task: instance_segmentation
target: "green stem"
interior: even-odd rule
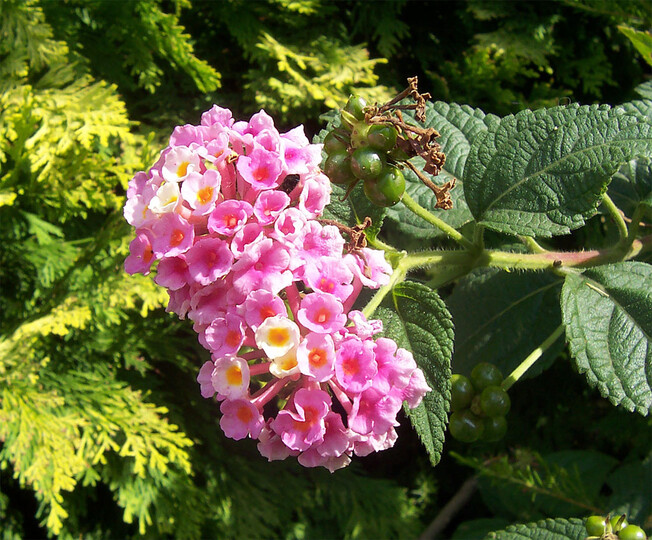
[[[522,377],[525,373],[543,354],[564,332],[564,325],[560,325],[540,346],[530,353],[526,359],[510,373],[510,375],[502,382],[501,387],[506,391],[517,381]]]
[[[619,208],[615,204],[609,196],[605,193],[602,197],[602,203],[609,213],[617,226],[621,243],[626,242],[628,237],[628,229],[621,212]]]
[[[452,239],[464,247],[470,250],[477,250],[476,246],[462,235],[459,231],[449,225],[421,206],[406,193],[403,196],[402,200],[406,207],[415,214],[436,227],[448,235]]]
[[[394,270],[390,278],[390,281],[379,289],[362,311],[362,312],[368,320],[372,316],[374,312],[382,302],[385,297],[396,285],[404,280],[408,271],[401,262]]]
[[[627,240],[624,247],[629,247],[635,240],[638,233],[641,221],[642,221],[647,209],[647,206],[643,204],[639,204],[636,208],[633,214],[632,218],[632,222],[629,228]]]
[[[533,237],[525,236],[519,236],[520,241],[521,240],[531,253],[544,253],[548,251],[538,244]]]

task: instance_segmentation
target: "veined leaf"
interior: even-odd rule
[[[473,217],[469,210],[465,200],[462,184],[459,180],[454,188],[450,193],[454,208],[447,210],[435,209],[436,197],[433,191],[420,181],[412,171],[406,168],[403,172],[406,180],[406,192],[421,206],[432,212],[454,228],[458,228],[471,221]],[[444,237],[445,233],[431,225],[399,203],[395,206],[387,209],[387,217],[399,233],[408,235],[420,240],[440,237]],[[448,172],[443,171],[437,177],[437,183],[441,184],[452,179]],[[418,162],[424,163],[421,158],[414,158],[415,165],[419,167]]]
[[[361,181],[351,192],[345,201],[343,200],[346,190],[340,186],[336,185],[332,185],[331,201],[324,211],[322,218],[334,220],[346,225],[353,226],[364,222],[365,217],[370,217],[373,225],[365,230],[365,234],[372,239],[377,236],[381,228],[385,214],[386,209],[373,205],[364,194]]]
[[[640,115],[647,118],[652,120],[652,98],[647,98],[649,99],[636,100],[624,103],[618,106],[618,108],[623,109],[626,113],[631,114]]]
[[[650,65],[652,65],[652,34],[648,31],[640,31],[622,24],[617,27],[632,43],[636,49],[643,57],[646,62]]]
[[[644,98],[648,99],[652,99],[652,81],[647,81],[635,87],[634,91]]]
[[[590,269],[581,274],[568,274],[562,290],[562,314],[571,353],[578,370],[586,376],[590,384],[597,387],[603,396],[608,398],[612,403],[647,416],[652,408],[652,266],[645,263],[629,261]]]
[[[637,114],[627,114],[624,109],[601,106],[572,106],[533,111],[526,110],[514,115],[503,118],[499,124],[480,134],[474,143],[465,165],[465,196],[471,212],[479,222],[499,232],[546,237],[565,234],[583,225],[586,219],[594,213],[609,180],[621,164],[637,157],[649,156],[652,152],[652,122],[647,121]]]
[[[548,337],[561,323],[559,308],[559,293],[562,281],[553,275],[541,273],[508,273],[495,269],[479,269],[466,276],[456,287],[446,302],[455,322],[456,337],[453,361],[453,372],[468,374],[478,362],[490,362],[499,367],[505,377],[534,349]],[[543,367],[553,361],[563,346],[563,341],[559,340],[545,354],[532,369],[529,375],[541,373]]]
[[[463,177],[465,163],[472,143],[479,134],[485,131],[491,126],[496,126],[501,122],[497,116],[485,113],[479,109],[474,109],[466,105],[437,101],[433,103],[428,103],[426,107],[426,116],[425,127],[433,127],[441,134],[437,140],[446,156],[444,169],[459,180]]]
[[[394,288],[390,297],[376,312],[376,316],[384,322],[384,335],[395,340],[398,345],[411,351],[418,365],[422,370],[429,385],[432,389],[417,408],[407,411],[409,417],[428,453],[433,466],[439,462],[442,453],[450,400],[450,363],[453,347],[453,325],[446,306],[435,291],[415,282],[405,281]]]
[[[441,134],[437,140],[446,156],[443,172],[433,180],[440,185],[455,177],[457,181],[455,188],[450,192],[454,207],[450,210],[434,210],[436,202],[436,195],[428,188],[408,169],[404,169],[407,193],[424,208],[434,212],[447,223],[457,229],[473,219],[464,198],[463,177],[464,166],[472,143],[478,135],[499,122],[499,118],[493,115],[487,115],[479,109],[474,109],[466,105],[450,104],[440,101],[432,103],[427,103],[425,127],[433,127]],[[399,232],[421,238],[433,238],[445,235],[440,230],[433,227],[408,210],[403,205],[399,204],[388,210],[388,217]],[[412,160],[418,168],[422,168],[424,161],[418,157]]]
[[[645,204],[648,208],[652,208],[652,159],[642,159],[631,161],[623,165],[613,177],[609,187],[609,191],[615,204],[629,216],[631,216],[636,207],[640,204]]]
[[[559,518],[542,520],[534,523],[511,525],[504,530],[490,533],[486,536],[486,539],[508,540],[520,540],[524,539],[537,540],[585,540],[587,533],[584,525],[584,521],[576,518],[566,519]]]

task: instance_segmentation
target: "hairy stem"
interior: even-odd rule
[[[415,214],[436,227],[448,235],[452,239],[464,247],[470,250],[475,250],[476,246],[470,241],[464,237],[461,233],[421,206],[405,192],[402,200],[406,207]]]
[[[502,388],[506,391],[517,381],[523,376],[528,369],[530,369],[543,354],[564,332],[564,326],[560,325],[546,340],[523,360],[501,384]]]
[[[609,196],[605,193],[602,197],[602,204],[607,210],[611,216],[617,226],[621,243],[627,242],[628,235],[628,231],[627,226],[623,218],[623,215],[619,208],[615,204]]]
[[[390,281],[379,289],[362,311],[366,318],[369,319],[374,312],[382,302],[386,295],[399,283],[405,279],[407,271],[402,263],[399,263],[398,267],[394,269],[394,271],[391,276]]]

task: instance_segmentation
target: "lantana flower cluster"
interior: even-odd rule
[[[248,122],[234,120],[230,111],[216,106],[202,115],[200,125],[177,126],[157,162],[146,172],[138,172],[130,182],[123,215],[136,230],[125,265],[126,272],[148,274],[156,263],[155,283],[167,288],[170,298],[168,310],[193,321],[200,343],[211,352],[211,360],[202,365],[197,378],[202,396],[220,402],[220,426],[228,438],[257,438],[259,452],[271,461],[295,455],[303,466],[324,466],[332,471],[348,464],[353,454],[361,456],[393,446],[396,439],[396,416],[405,400],[411,408],[417,406],[429,388],[411,353],[397,346],[393,340],[375,336],[382,331],[382,323],[351,309],[363,286],[377,288],[388,282],[391,268],[381,251],[348,246],[338,227],[318,220],[330,198],[330,181],[320,170],[321,145],[310,144],[301,126],[281,134],[265,111],[254,114]]]

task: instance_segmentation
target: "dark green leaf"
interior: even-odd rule
[[[634,158],[652,154],[652,123],[635,114],[628,114],[621,108],[611,109],[605,106],[571,106],[533,111],[526,110],[502,119],[500,123],[477,136],[465,165],[464,180],[465,196],[470,209],[478,221],[495,230],[506,233],[548,237],[567,233],[583,225],[586,219],[594,213],[609,180],[621,164]]]
[[[652,266],[645,263],[629,261],[590,269],[581,274],[568,274],[562,290],[562,315],[571,354],[579,371],[585,374],[590,384],[595,387],[614,404],[647,416],[652,408]]]
[[[567,519],[558,518],[556,519],[548,519],[532,523],[511,525],[504,530],[490,533],[485,537],[486,539],[509,540],[520,540],[524,539],[537,540],[585,540],[587,535],[583,520],[575,518]]]
[[[509,521],[502,518],[484,518],[467,521],[458,526],[450,540],[466,540],[483,538],[489,533],[498,529],[501,529],[509,525]]]
[[[608,478],[607,483],[612,492],[609,502],[609,508],[613,514],[627,514],[630,523],[644,523],[652,513],[652,476],[652,455],[642,462],[629,463],[618,468]]]
[[[325,209],[321,218],[335,220],[345,225],[352,226],[363,223],[365,217],[370,217],[372,221],[372,226],[365,230],[366,235],[371,239],[375,238],[380,230],[387,209],[373,205],[366,197],[363,191],[362,182],[359,182],[349,195],[345,201],[343,198],[346,190],[340,186],[332,184],[331,202]]]
[[[497,125],[501,121],[498,117],[491,114],[487,115],[479,109],[474,109],[466,105],[437,101],[433,103],[428,103],[426,107],[426,116],[425,127],[434,127],[441,135],[437,140],[446,156],[444,169],[459,180],[463,177],[464,166],[472,143],[479,133],[486,131],[488,127]]]
[[[637,86],[634,90],[638,93],[638,94],[644,98],[652,100],[652,81],[647,81]]]
[[[477,269],[461,280],[447,300],[455,325],[456,340],[453,361],[454,372],[468,375],[473,367],[480,362],[489,362],[497,365],[505,377],[518,365],[561,324],[559,309],[559,293],[562,280],[548,273],[508,273],[495,269]],[[530,376],[538,374],[555,359],[563,346],[563,340],[558,340],[527,374]]]
[[[436,197],[432,190],[422,183],[411,170],[405,168],[404,173],[406,180],[406,191],[416,202],[453,227],[458,228],[472,220],[473,218],[464,199],[462,182],[458,180],[454,188],[450,193],[454,208],[450,210],[435,209]],[[403,204],[400,203],[388,209],[387,218],[398,232],[419,240],[441,237],[446,236],[441,230],[434,227],[407,209]],[[437,176],[437,183],[444,183],[452,178],[445,170]],[[414,158],[415,164],[424,162],[419,158]]]
[[[652,159],[643,159],[631,161],[623,165],[613,177],[609,188],[609,192],[615,204],[630,217],[637,206],[642,203],[652,208]]]
[[[450,363],[453,347],[453,325],[445,305],[436,292],[423,285],[414,282],[406,281],[396,286],[384,304],[374,314],[383,321],[384,335],[395,340],[400,346],[412,351],[417,364],[422,370],[429,385],[432,389],[417,408],[408,411],[408,415],[428,453],[432,464],[435,465],[439,462],[443,448],[450,398]]]

